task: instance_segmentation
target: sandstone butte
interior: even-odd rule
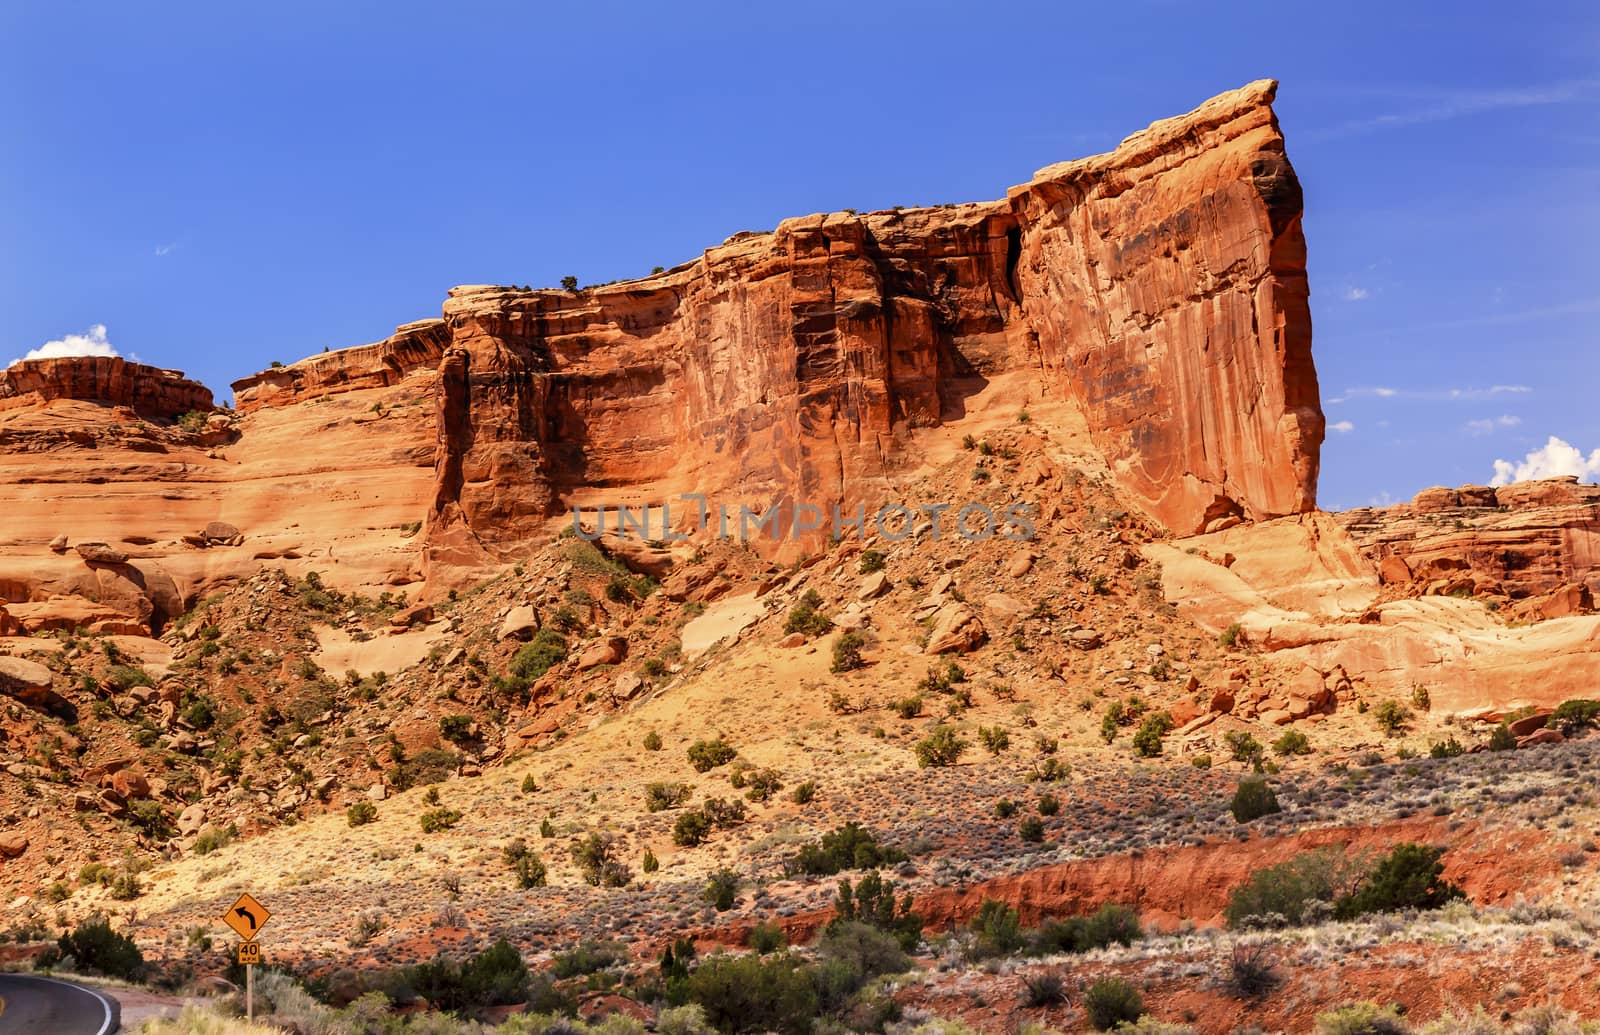
[[[1485,506],[1474,490],[1439,490],[1407,508],[1329,518],[1314,511],[1323,422],[1312,354],[1301,191],[1271,106],[1276,84],[1264,79],[1131,136],[1112,153],[1046,167],[996,201],[870,213],[813,214],[736,236],[661,274],[575,291],[470,285],[450,289],[440,317],[401,325],[387,340],[312,357],[236,381],[233,411],[214,410],[209,391],[176,373],[105,358],[27,361],[0,372],[0,474],[8,509],[0,537],[0,626],[153,632],[217,585],[271,563],[351,589],[409,585],[412,600],[427,600],[514,560],[557,529],[568,506],[660,505],[690,491],[721,501],[783,508],[766,555],[787,562],[825,545],[826,529],[790,540],[791,504],[853,508],[915,499],[913,474],[954,437],[1029,412],[1068,460],[1108,477],[1124,502],[1187,543],[1171,549],[1167,592],[1216,625],[1284,612],[1253,635],[1290,650],[1378,631],[1352,619],[1381,606],[1434,608],[1428,621],[1473,625],[1494,619],[1434,610],[1464,595],[1533,602],[1539,617],[1588,623],[1598,557],[1595,495],[1580,487],[1513,487]],[[1597,652],[1586,624],[1562,634],[1568,679],[1593,672]],[[1399,674],[1404,661],[1367,640],[1329,662]],[[1482,510],[1462,531],[1442,535],[1429,515],[1435,507]]]

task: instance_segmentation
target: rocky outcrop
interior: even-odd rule
[[[1083,407],[1093,436],[1127,494],[1177,535],[1190,534],[1240,517],[1256,519],[1313,510],[1324,422],[1312,356],[1301,191],[1270,105],[1277,84],[1265,80],[1214,99],[1188,115],[1157,123],[1106,155],[1047,168],[1009,195],[1021,228],[1015,278],[1048,375]]]
[[[453,289],[443,309],[449,338],[438,385],[439,444],[429,542],[435,563],[506,559],[563,504],[626,488],[637,502],[659,504],[680,491],[780,507],[775,538],[788,539],[796,502],[844,509],[875,500],[913,429],[956,421],[990,376],[1036,370],[1046,392],[1077,404],[1096,446],[1133,502],[1178,533],[1313,508],[1323,422],[1311,354],[1300,191],[1270,106],[1276,84],[1263,80],[1131,137],[1110,155],[1049,167],[1000,202],[866,214],[832,213],[787,220],[771,233],[737,235],[693,262],[651,278],[573,292],[472,286]],[[821,530],[776,553],[803,552],[827,536]]]
[[[1518,483],[1502,487],[1467,486],[1457,489],[1431,488],[1419,493],[1411,503],[1379,509],[1357,509],[1336,515],[1365,555],[1376,564],[1385,582],[1413,595],[1432,593],[1527,599],[1574,588],[1566,594],[1580,600],[1600,594],[1600,486],[1577,483],[1575,477]]]
[[[286,366],[277,366],[232,383],[236,410],[243,415],[268,406],[282,406],[343,392],[396,385],[414,370],[437,368],[449,338],[441,319],[427,319],[399,326],[394,335],[378,343],[326,352]]]
[[[212,393],[203,385],[185,378],[180,371],[165,370],[111,357],[72,357],[22,361],[0,370],[0,412],[62,400],[83,401],[126,407],[143,417],[169,419],[191,412],[207,413],[213,409]]]

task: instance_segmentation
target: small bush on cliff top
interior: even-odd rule
[[[1350,919],[1371,913],[1414,909],[1425,910],[1436,909],[1463,895],[1461,888],[1443,879],[1443,865],[1440,860],[1445,849],[1411,843],[1404,843],[1397,846],[1370,871],[1355,890],[1341,897],[1335,906],[1335,915],[1342,919]]]

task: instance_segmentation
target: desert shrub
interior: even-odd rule
[[[1405,728],[1411,717],[1411,712],[1405,705],[1393,700],[1384,700],[1374,710],[1374,717],[1381,729],[1389,736],[1393,736]]]
[[[1013,817],[1017,811],[1017,807],[1016,803],[1009,799],[1002,798],[996,802],[994,809],[994,813],[998,818],[1007,819]]]
[[[745,805],[737,799],[708,798],[702,803],[701,811],[714,828],[729,828],[742,823],[746,817]]]
[[[946,767],[954,764],[967,748],[968,742],[957,734],[953,728],[941,725],[935,728],[929,736],[917,742],[914,749],[920,767]]]
[[[488,949],[461,964],[440,955],[432,961],[403,969],[404,984],[439,1011],[459,1012],[522,1002],[528,1000],[529,974],[519,952],[502,938]]]
[[[524,777],[520,785],[520,791],[524,794],[532,794],[538,791],[538,784],[536,779],[532,773],[527,773]]]
[[[1111,977],[1095,981],[1083,993],[1083,1006],[1090,1025],[1097,1031],[1109,1031],[1121,1024],[1131,1024],[1137,1021],[1143,1012],[1142,995],[1130,984],[1121,978]]]
[[[878,550],[868,549],[861,554],[858,565],[858,569],[861,574],[870,574],[880,571],[885,567],[886,559],[884,554]]]
[[[650,848],[646,847],[641,862],[641,869],[646,873],[653,873],[658,871],[660,866],[659,861]]]
[[[1230,804],[1230,810],[1237,821],[1242,823],[1251,821],[1262,816],[1282,811],[1281,806],[1271,788],[1263,778],[1255,777],[1241,780]]]
[[[144,976],[145,962],[142,954],[132,939],[113,930],[108,919],[100,914],[82,921],[73,931],[61,935],[55,948],[37,956],[36,965],[40,970],[52,966],[69,957],[74,961],[78,970],[136,982]]]
[[[1583,729],[1593,727],[1600,723],[1600,701],[1585,699],[1573,699],[1562,702],[1552,713],[1547,724],[1570,736]]]
[[[470,715],[456,713],[443,716],[439,719],[439,727],[441,736],[446,740],[457,743],[461,743],[470,739],[469,733],[473,721]]]
[[[642,741],[643,748],[648,751],[658,751],[662,749],[663,744],[662,739],[658,732],[652,730],[646,734]]]
[[[1274,741],[1272,746],[1274,751],[1280,756],[1303,755],[1311,753],[1312,749],[1308,738],[1303,732],[1296,730],[1287,730]]]
[[[1040,1008],[1061,1005],[1067,1001],[1063,979],[1059,973],[1052,971],[1047,971],[1037,974],[1023,976],[1022,1001],[1029,1008]]]
[[[737,751],[719,736],[711,740],[700,740],[693,743],[688,750],[688,758],[693,768],[698,772],[703,773],[731,762],[737,755]]]
[[[880,930],[895,938],[903,950],[910,951],[920,940],[923,924],[922,917],[912,911],[912,895],[908,892],[897,901],[895,881],[884,881],[876,869],[865,874],[853,887],[848,879],[840,880],[836,899],[836,923],[856,921]]]
[[[978,912],[969,923],[969,928],[975,937],[973,956],[979,959],[1013,954],[1023,946],[1024,940],[1017,911],[996,900],[986,898],[981,904]]]
[[[1238,643],[1242,629],[1240,623],[1234,621],[1220,633],[1218,639],[1220,645],[1226,648],[1232,648]]]
[[[1036,817],[1030,817],[1024,819],[1019,823],[1018,830],[1019,837],[1025,842],[1032,843],[1039,843],[1043,841],[1045,830],[1042,821]]]
[[[765,957],[754,955],[715,955],[705,960],[688,975],[683,988],[688,999],[702,1008],[707,1022],[725,1035],[742,1035],[746,1033],[776,1032],[780,1035],[810,1035],[813,1017],[818,1011],[818,996],[810,969],[799,957],[787,953]]]
[[[419,751],[414,757],[398,763],[390,775],[389,782],[398,790],[402,791],[412,787],[439,783],[446,780],[458,770],[461,756],[443,749],[430,748]]]
[[[1054,795],[1047,793],[1040,796],[1037,803],[1037,808],[1040,815],[1045,817],[1056,815],[1060,809],[1060,801]]]
[[[518,649],[511,660],[510,671],[524,687],[541,678],[550,668],[566,659],[568,652],[568,640],[550,627],[540,628],[531,641]]]
[[[1494,751],[1514,750],[1517,746],[1517,738],[1511,731],[1508,724],[1502,721],[1492,732],[1487,745],[1489,750]]]
[[[515,838],[502,849],[503,858],[515,876],[519,890],[545,886],[547,882],[547,870],[545,865],[537,854],[533,852],[522,838]]]
[[[881,845],[873,832],[852,821],[823,835],[819,841],[803,845],[785,867],[789,875],[801,874],[819,876],[834,875],[846,869],[873,869],[906,861],[906,854],[895,847]]]
[[[1410,1030],[1397,1012],[1391,1007],[1380,1007],[1370,1002],[1361,1002],[1343,1006],[1317,1015],[1314,1022],[1313,1035],[1408,1035]]]
[[[833,629],[833,622],[820,611],[822,600],[815,590],[808,590],[799,602],[791,609],[786,617],[784,628],[786,634],[800,633],[809,637],[823,636]]]
[[[207,827],[197,836],[192,849],[195,855],[202,856],[209,854],[237,840],[239,834],[238,825],[231,823],[226,827]]]
[[[755,925],[749,933],[747,943],[751,949],[759,954],[767,954],[787,947],[788,941],[783,929],[776,923],[769,921],[763,921]]]
[[[1265,944],[1235,944],[1228,958],[1224,983],[1231,993],[1238,997],[1247,999],[1256,998],[1267,994],[1279,983],[1280,977],[1273,966]]]
[[[572,860],[587,884],[599,887],[624,887],[631,881],[631,874],[626,865],[616,858],[612,840],[594,832],[572,844],[569,850]]]
[[[923,712],[924,700],[919,694],[898,700],[892,704],[892,708],[900,718],[907,720],[914,719]]]
[[[645,802],[647,811],[653,813],[674,808],[686,801],[693,790],[689,785],[681,783],[652,782],[645,787]]]
[[[1029,950],[1032,955],[1048,955],[1056,953],[1082,953],[1116,944],[1127,946],[1144,936],[1135,910],[1119,904],[1105,903],[1095,913],[1047,921],[1028,936]]]
[[[1174,726],[1171,714],[1163,710],[1147,717],[1133,737],[1133,748],[1140,757],[1155,757],[1161,755],[1163,738]]]
[[[997,756],[1007,750],[1010,746],[1009,733],[1004,727],[997,725],[991,727],[980,726],[978,730],[979,740],[991,754]]]
[[[128,821],[153,840],[163,840],[172,836],[174,831],[171,813],[157,801],[148,798],[131,801],[128,806]]]
[[[1391,912],[1403,909],[1437,909],[1449,901],[1464,896],[1459,887],[1443,879],[1442,848],[1409,843],[1399,844],[1365,876],[1354,890],[1342,896],[1335,904],[1335,915],[1343,920],[1371,913]]]
[[[732,908],[736,901],[737,893],[741,882],[737,873],[729,868],[723,867],[713,872],[702,891],[702,899],[720,912],[724,912]]]
[[[128,901],[138,898],[144,891],[136,873],[124,872],[115,876],[110,885],[110,896],[114,899],[121,901]]]
[[[804,805],[810,803],[814,800],[817,788],[815,782],[808,780],[796,786],[790,794],[790,799],[796,804]]]
[[[1330,910],[1334,902],[1352,888],[1360,876],[1361,866],[1336,849],[1325,848],[1304,853],[1285,862],[1255,870],[1247,880],[1232,890],[1223,914],[1229,926],[1235,928],[1311,923]]]
[[[588,975],[616,967],[626,966],[632,962],[631,954],[626,944],[620,942],[583,939],[569,951],[558,954],[553,958],[551,972],[558,979],[566,979]]]
[[[765,802],[782,788],[781,776],[775,769],[767,768],[754,770],[748,774],[745,781],[747,785],[746,796],[749,800],[756,802]]]
[[[693,847],[702,843],[710,834],[712,827],[710,819],[701,810],[693,810],[680,815],[675,822],[672,835],[674,844],[685,847]]]
[[[1455,757],[1465,753],[1465,748],[1455,737],[1449,737],[1445,741],[1430,743],[1429,756],[1436,759]]]
[[[420,828],[425,833],[434,833],[449,830],[457,824],[462,817],[462,812],[446,807],[439,807],[423,812],[419,817]]]
[[[1234,760],[1249,763],[1258,761],[1265,755],[1262,745],[1248,732],[1234,730],[1226,733],[1224,739]]]
[[[854,630],[847,630],[835,638],[832,647],[832,661],[829,669],[834,673],[843,673],[861,668],[866,664],[861,650],[866,644],[865,636]]]

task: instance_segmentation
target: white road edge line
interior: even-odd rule
[[[97,990],[70,982],[53,978],[30,975],[13,975],[34,980],[49,982],[80,991],[95,998],[101,1006],[105,1017],[101,1027],[95,1035],[111,1035],[113,1028],[113,1016],[112,1009],[107,997]]]

